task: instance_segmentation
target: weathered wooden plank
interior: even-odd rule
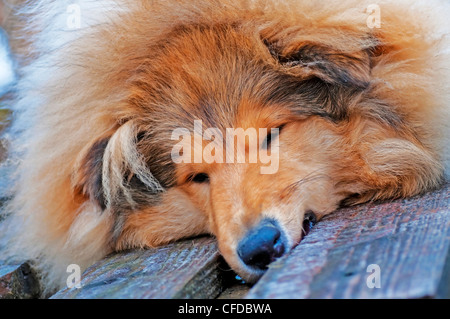
[[[158,249],[133,251],[112,255],[91,267],[82,275],[81,288],[64,289],[51,298],[56,299],[77,298],[84,299],[153,299],[214,298],[218,296],[222,290],[224,277],[220,269],[223,269],[222,262],[215,239],[208,237],[203,237],[197,239],[178,242]]]
[[[240,284],[236,283],[236,284],[232,285],[226,289],[219,295],[217,299],[244,299],[248,293],[250,289],[250,286],[244,284]]]
[[[450,241],[450,203],[449,184],[440,190],[417,198],[395,201],[391,203],[371,204],[341,210],[322,220],[293,252],[273,264],[265,275],[251,290],[246,298],[415,298],[438,297],[438,291],[444,291],[446,284],[441,282],[448,279],[448,256]],[[367,281],[371,273],[367,272],[367,267],[373,263],[380,267],[381,288],[368,288]]]
[[[443,273],[437,293],[436,298],[439,299],[450,299],[450,249],[449,249],[446,260],[444,268]]]

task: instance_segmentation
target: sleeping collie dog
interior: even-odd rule
[[[49,291],[65,285],[68,265],[77,264],[84,268],[113,251],[160,246],[180,239],[205,234],[213,234],[226,261],[246,282],[256,281],[272,262],[294,248],[308,230],[303,221],[316,221],[343,205],[354,205],[370,201],[408,197],[434,189],[444,182],[449,132],[450,86],[449,1],[413,1],[343,0],[336,1],[280,0],[115,0],[41,1],[7,0],[4,6],[4,27],[9,34],[19,77],[9,102],[15,113],[9,162],[17,163],[10,198],[4,210],[3,234],[9,241],[6,253],[34,260]],[[230,131],[243,133],[228,139]]]

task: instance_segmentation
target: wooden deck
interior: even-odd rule
[[[450,276],[450,185],[446,185],[441,190],[415,198],[387,203],[369,204],[341,210],[327,217],[318,224],[296,249],[273,264],[259,282],[252,287],[238,282],[234,274],[224,262],[217,250],[215,239],[208,237],[187,240],[156,249],[127,252],[110,256],[88,269],[82,277],[82,289],[64,289],[51,298],[121,298],[125,299],[156,298],[160,299],[183,298],[193,299],[234,298],[264,299],[321,298],[449,298]],[[31,289],[34,274],[28,269],[9,267],[9,273],[4,266],[0,270],[0,296],[9,297],[32,297],[36,289]],[[369,288],[376,283],[377,275],[373,269],[379,269],[379,288]]]
[[[441,284],[448,287],[450,282],[442,282],[447,265],[450,240],[450,231],[449,190],[448,186],[438,192],[414,199],[376,205],[372,204],[342,210],[319,223],[315,229],[289,256],[273,266],[257,285],[249,293],[248,298],[418,298],[439,297],[439,288]],[[380,272],[380,288],[369,288],[367,282],[373,271],[369,265],[378,265]]]

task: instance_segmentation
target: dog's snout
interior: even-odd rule
[[[285,250],[282,233],[276,223],[272,220],[265,219],[257,226],[253,229],[243,238],[238,246],[238,255],[247,266],[261,270],[267,269],[267,266],[276,259],[280,257],[284,254]]]

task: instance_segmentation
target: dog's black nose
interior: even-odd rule
[[[282,237],[282,233],[275,221],[268,219],[264,219],[242,239],[238,247],[238,255],[246,265],[255,268],[262,270],[265,270],[270,263],[284,254],[285,248]]]

